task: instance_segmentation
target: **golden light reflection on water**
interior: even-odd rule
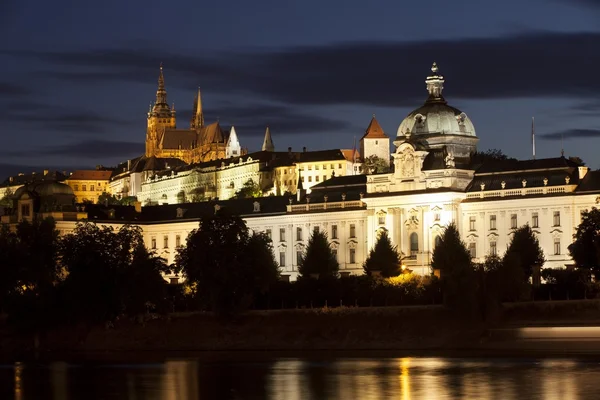
[[[98,366],[75,366],[64,363],[53,363],[46,367],[17,363],[10,369],[0,369],[0,376],[14,381],[14,398],[19,400],[66,399],[85,398],[85,393],[93,393],[95,398],[128,399],[185,400],[219,398],[241,399],[248,398],[299,400],[322,399],[357,399],[366,400],[387,398],[404,400],[475,399],[520,399],[537,398],[553,400],[600,399],[600,387],[597,382],[600,375],[600,364],[573,360],[527,360],[465,359],[408,357],[404,358],[369,358],[313,359],[285,358],[252,362],[230,360],[211,363],[194,360],[174,360],[159,364]]]

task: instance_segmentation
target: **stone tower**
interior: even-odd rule
[[[227,142],[226,149],[226,158],[236,157],[241,155],[241,147],[234,126],[232,126],[229,135]]]
[[[389,166],[390,160],[390,140],[381,127],[374,114],[368,127],[360,141],[360,153],[363,159],[364,160],[373,155],[378,157],[384,160],[386,165]]]
[[[160,149],[163,136],[166,129],[176,129],[176,115],[175,110],[168,105],[162,64],[161,63],[158,81],[158,87],[154,104],[150,106],[147,116],[146,153],[146,157],[155,156]]]

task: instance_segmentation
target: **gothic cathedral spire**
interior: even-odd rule
[[[192,129],[196,129],[204,127],[204,119],[202,105],[201,92],[199,87],[198,91],[194,101],[194,105],[193,107],[194,113],[192,116],[191,123],[190,125]]]
[[[156,94],[156,98],[155,107],[160,105],[160,108],[168,108],[167,97],[167,93],[166,93],[164,77],[163,70],[163,66],[161,62],[160,66],[160,70],[158,82],[158,88]]]

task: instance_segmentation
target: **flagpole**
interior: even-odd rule
[[[535,126],[534,117],[532,117],[532,141],[533,157],[534,161],[536,159],[536,155],[535,140]]]

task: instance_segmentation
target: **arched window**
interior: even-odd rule
[[[441,242],[441,237],[438,235],[437,235],[434,240],[434,246],[437,247]]]
[[[410,234],[410,248],[411,256],[415,255],[418,253],[419,249],[418,238],[418,234],[414,232]]]

